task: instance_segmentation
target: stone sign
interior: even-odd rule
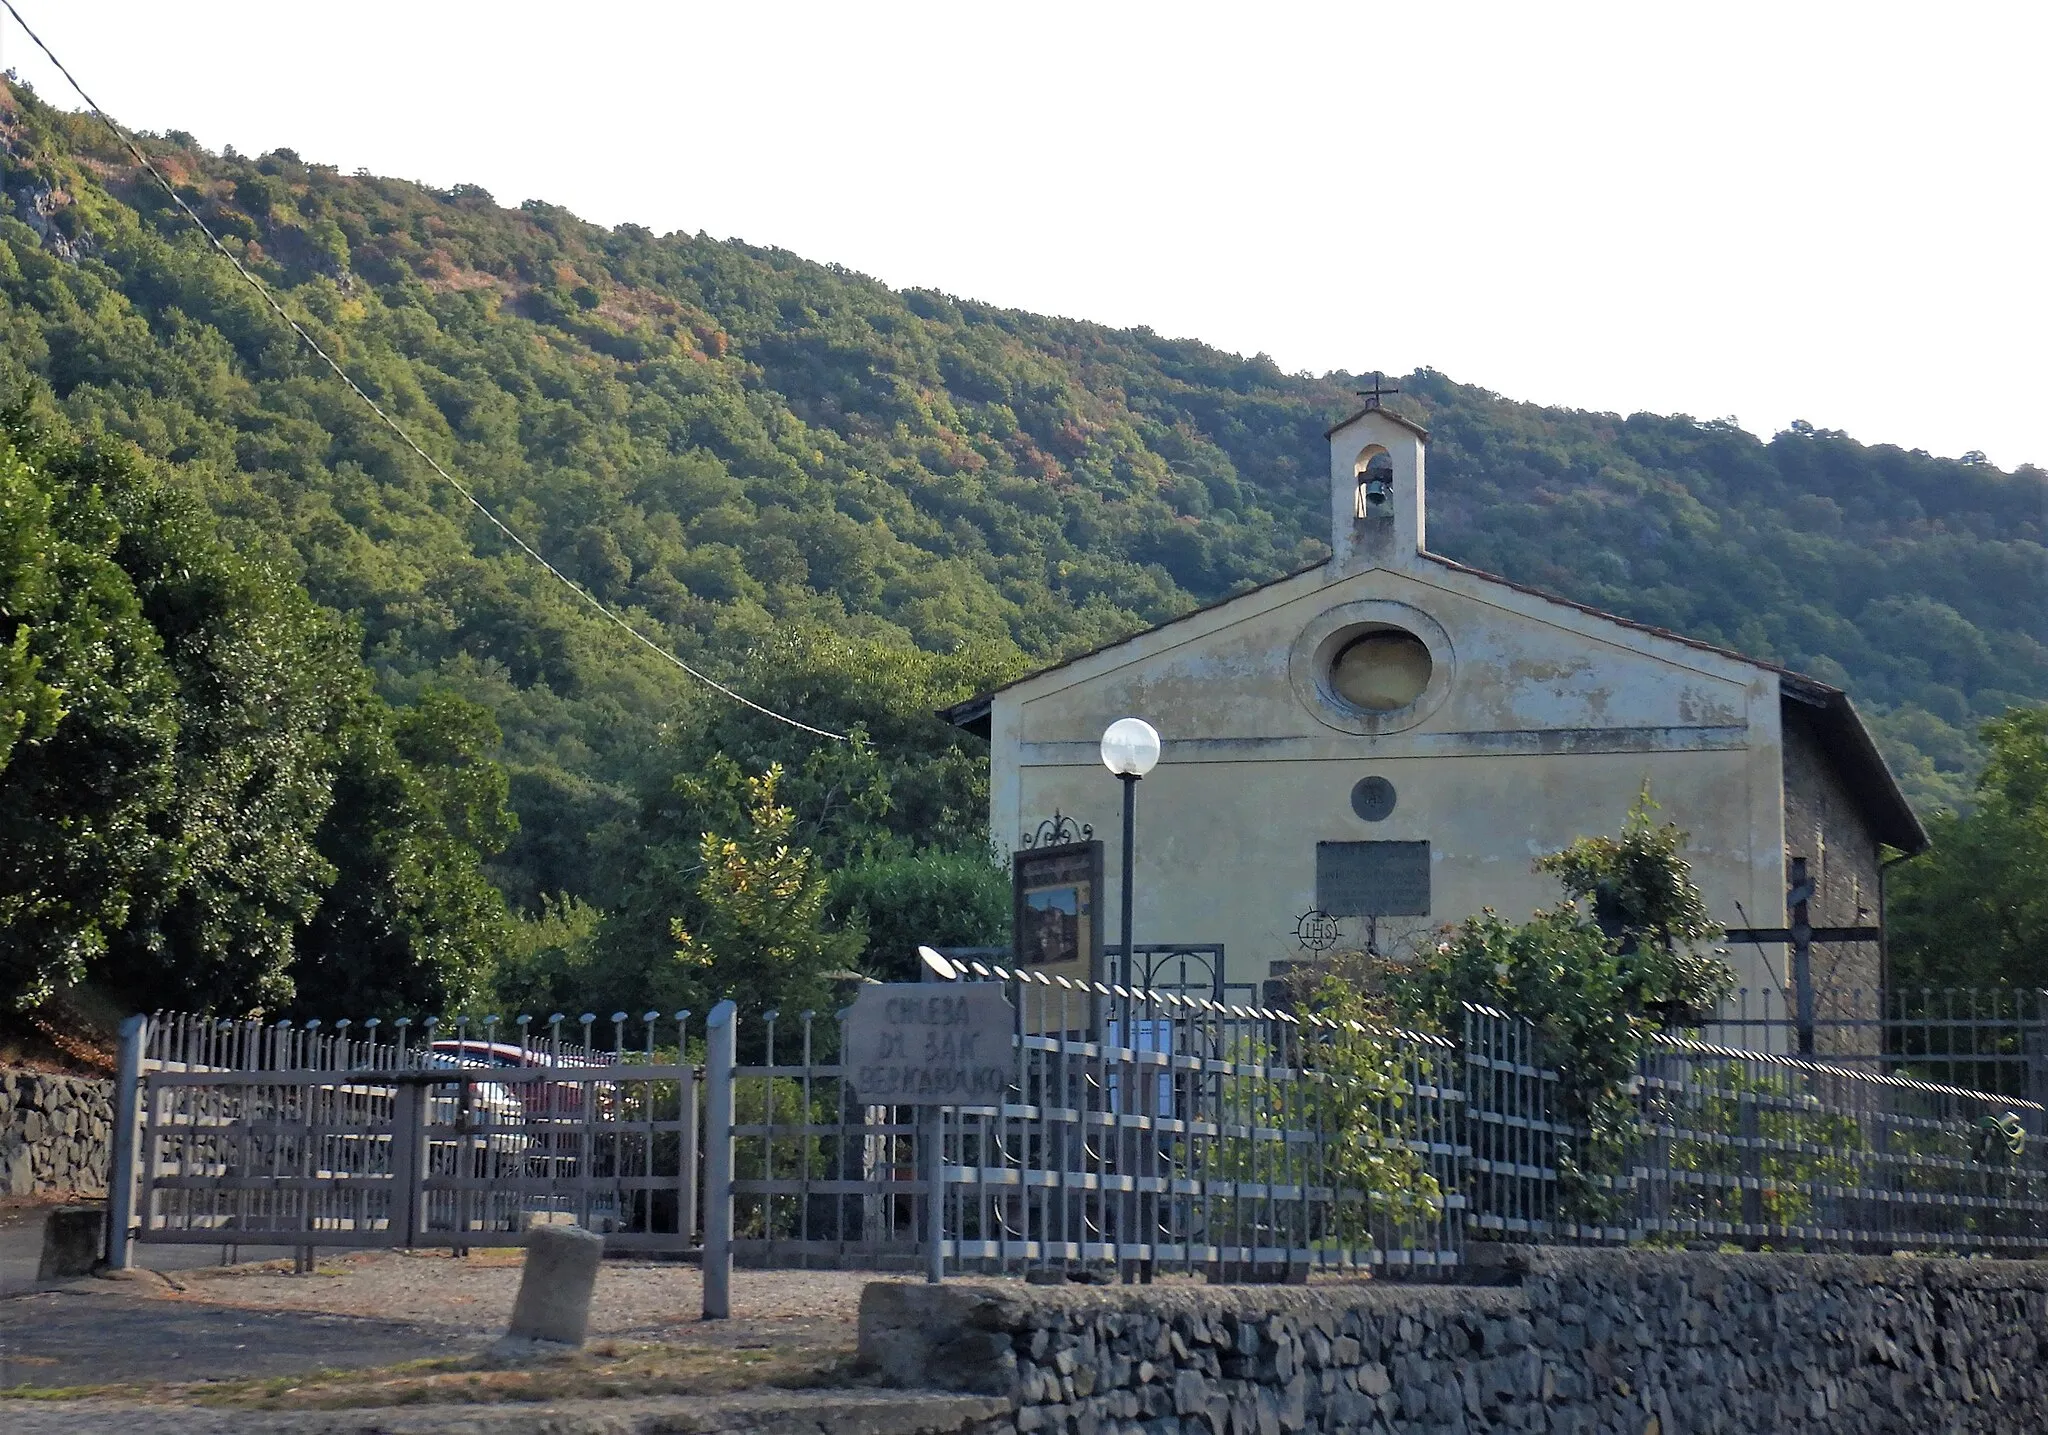
[[[1014,1011],[1000,983],[919,983],[864,985],[846,1019],[843,1063],[860,1101],[875,1104],[985,1106],[1002,1103],[1016,1069],[1012,1038],[1016,1029]]]

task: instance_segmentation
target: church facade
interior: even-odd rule
[[[1140,716],[1163,736],[1162,760],[1137,789],[1133,934],[1138,943],[1221,944],[1230,986],[1239,994],[1334,945],[1393,952],[1488,906],[1512,919],[1559,900],[1559,888],[1531,864],[1583,835],[1616,833],[1646,783],[1661,813],[1691,833],[1689,856],[1714,918],[1733,928],[1782,924],[1790,858],[1807,859],[1814,925],[1869,925],[1881,920],[1881,847],[1917,853],[1928,840],[1843,691],[1777,666],[1543,594],[1430,553],[1426,539],[1426,431],[1368,399],[1365,408],[1329,430],[1331,557],[1323,563],[960,704],[946,715],[990,741],[992,839],[1013,851],[1056,813],[1092,827],[1109,849],[1096,915],[1114,946],[1121,788],[1098,759],[1100,734],[1116,718]],[[1728,953],[1744,984],[1759,991],[1786,983],[1783,948],[1743,946]],[[1874,986],[1881,977],[1875,943],[1828,954],[1839,985]]]

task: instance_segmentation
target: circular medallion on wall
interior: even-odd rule
[[[1326,951],[1334,947],[1339,939],[1339,926],[1336,918],[1321,909],[1312,909],[1297,918],[1295,934],[1302,949],[1317,952]]]
[[[1391,781],[1379,776],[1369,776],[1356,783],[1352,789],[1350,799],[1352,808],[1358,817],[1367,822],[1379,822],[1391,815],[1395,808],[1397,797],[1396,791]]]

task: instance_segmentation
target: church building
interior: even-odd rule
[[[1689,858],[1714,918],[1733,928],[1783,924],[1791,859],[1805,859],[1813,925],[1866,926],[1881,922],[1881,848],[1916,854],[1928,839],[1843,690],[1778,666],[1537,591],[1431,553],[1426,540],[1426,430],[1383,407],[1376,394],[1329,432],[1330,559],[955,706],[946,716],[990,741],[992,838],[1005,851],[1029,846],[1057,815],[1088,826],[1106,844],[1105,881],[1089,915],[1115,947],[1122,790],[1098,756],[1104,728],[1124,716],[1147,720],[1163,737],[1160,762],[1137,786],[1134,941],[1220,946],[1233,1000],[1331,946],[1393,952],[1488,906],[1513,920],[1560,899],[1560,887],[1531,864],[1582,836],[1617,833],[1646,783],[1664,819],[1690,832]],[[1784,946],[1742,944],[1728,951],[1744,986],[1782,990],[1788,979]],[[1828,952],[1835,985],[1873,987],[1882,979],[1875,942]]]

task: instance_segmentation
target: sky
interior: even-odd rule
[[[220,0],[14,0],[96,99],[124,123],[255,154],[283,145],[316,162],[560,204],[591,220],[743,238],[910,286],[1267,354],[1289,371],[1434,369],[1516,399],[1598,410],[1683,412],[1771,434],[1795,419],[1937,454],[2048,465],[2048,139],[2035,70],[2048,50],[2048,5],[1855,3],[1241,4],[651,4],[356,0],[348,7]],[[11,20],[0,19],[0,59],[52,100],[76,102]]]

